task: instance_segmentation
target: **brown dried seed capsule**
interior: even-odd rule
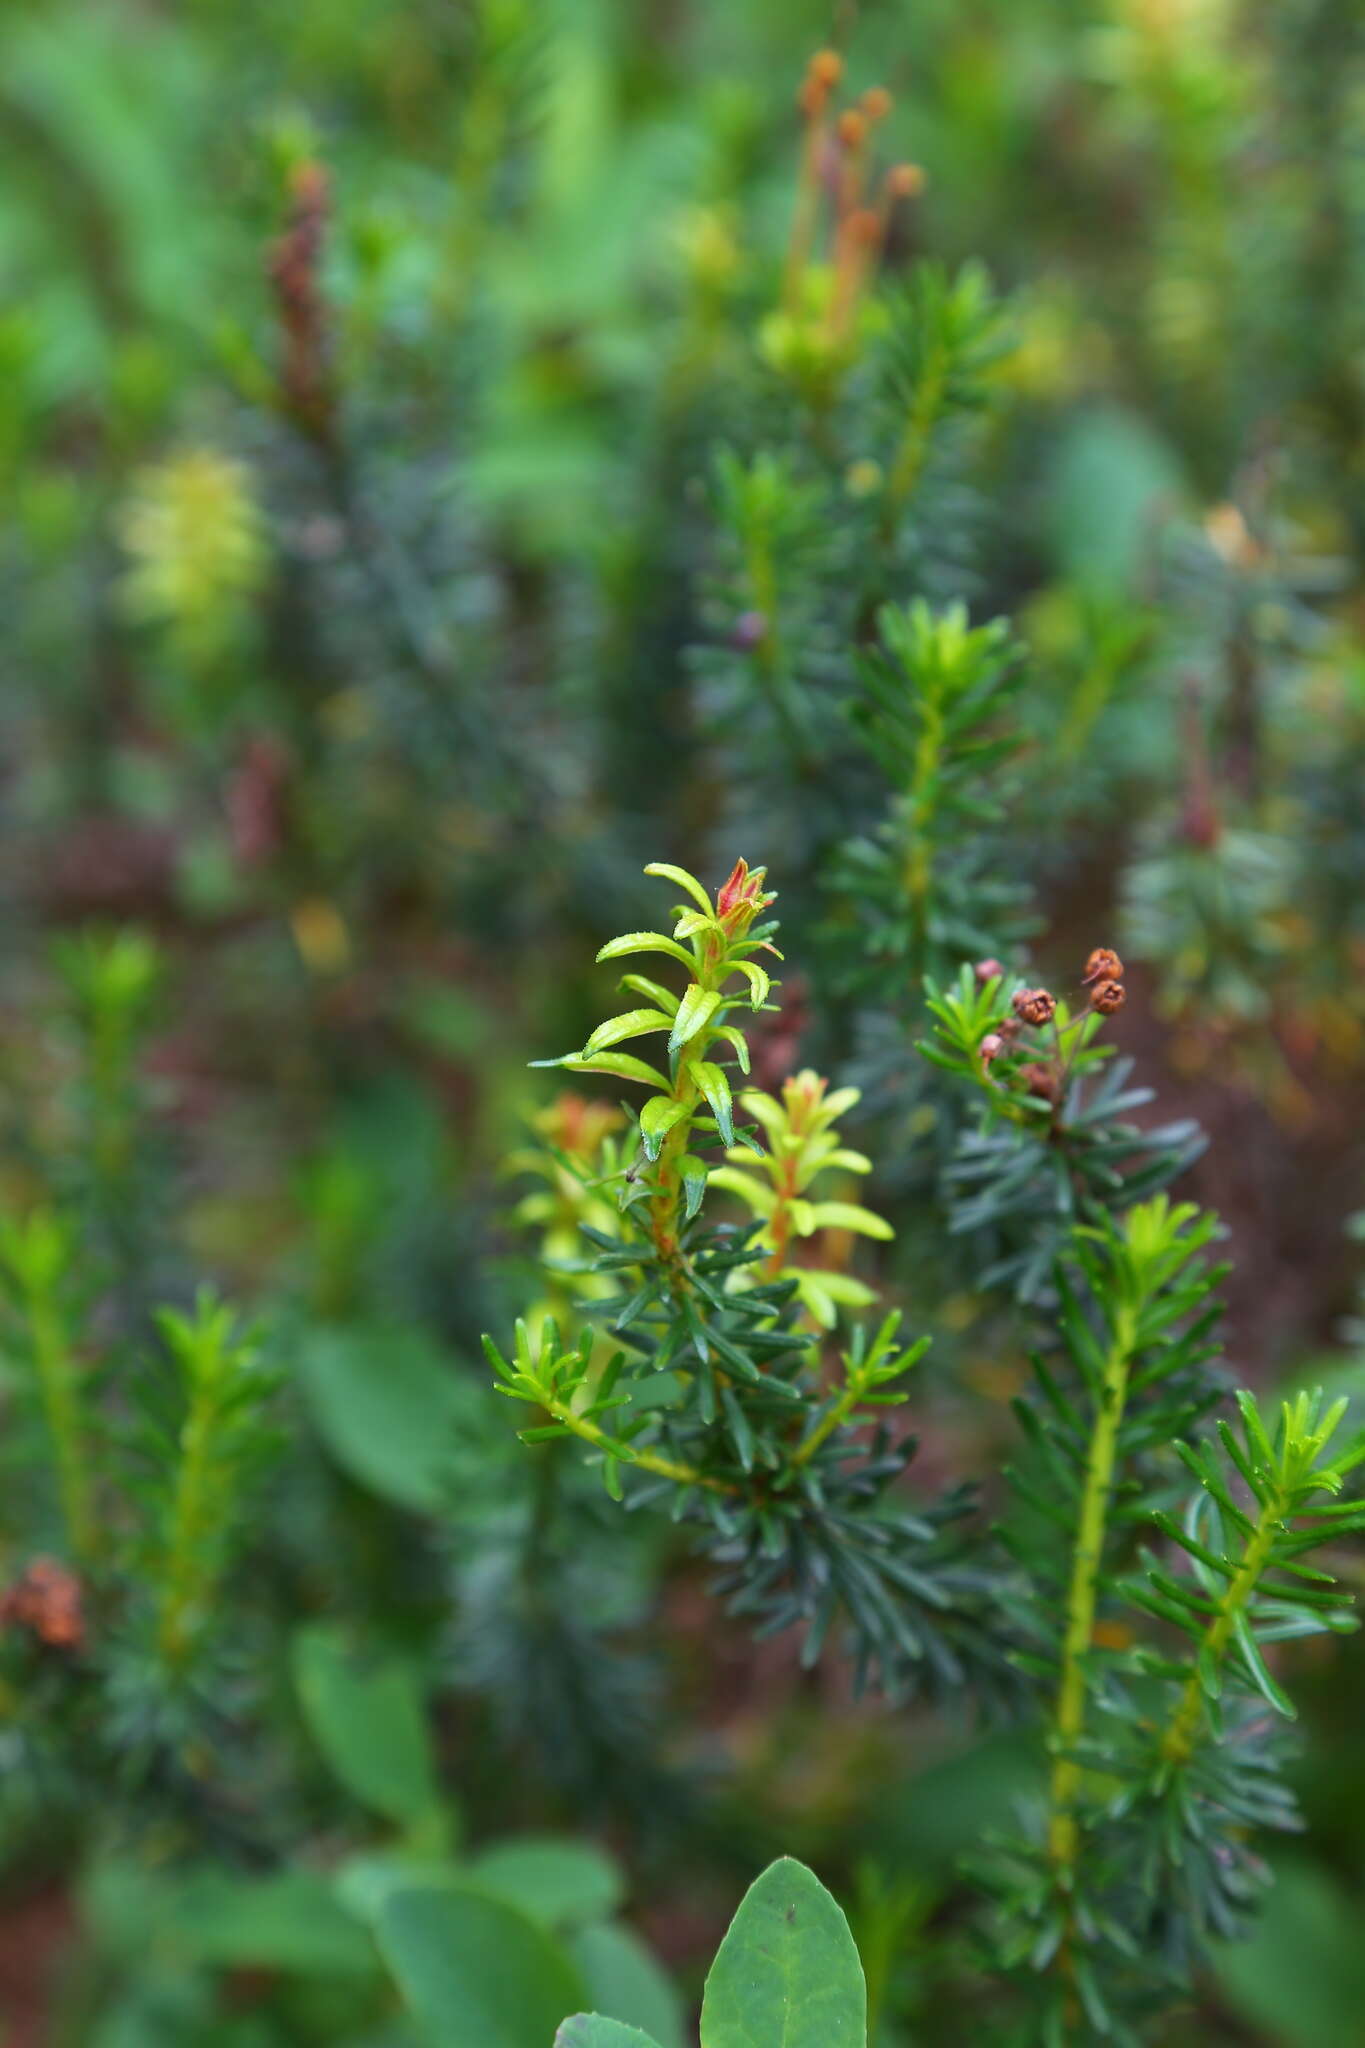
[[[1082,983],[1087,986],[1098,981],[1121,980],[1124,970],[1123,964],[1116,951],[1108,947],[1098,947],[1091,952],[1087,960]]]
[[[1121,981],[1112,979],[1099,982],[1092,990],[1090,996],[1091,1008],[1103,1014],[1112,1014],[1122,1007],[1126,998],[1126,992]]]
[[[981,1039],[979,1050],[983,1064],[988,1066],[1005,1050],[1005,1040],[1000,1034],[992,1032]]]
[[[1028,1093],[1054,1103],[1058,1101],[1060,1094],[1059,1080],[1053,1069],[1039,1063],[1032,1063],[1019,1070],[1019,1078]]]
[[[1012,1006],[1016,1015],[1025,1023],[1035,1026],[1042,1026],[1052,1021],[1056,1010],[1056,1001],[1050,992],[1042,988],[1024,988],[1015,992],[1012,998]]]
[[[1018,1039],[1022,1028],[1021,1022],[1017,1017],[1010,1015],[1001,1020],[996,1028],[999,1035],[1010,1043]]]
[[[0,1597],[0,1619],[27,1629],[40,1641],[54,1648],[77,1650],[83,1646],[85,1634],[81,1583],[64,1565],[47,1557],[33,1558],[17,1582]]]
[[[994,979],[1003,978],[1006,970],[1002,963],[994,958],[987,958],[975,963],[974,974],[978,983],[983,986]]]

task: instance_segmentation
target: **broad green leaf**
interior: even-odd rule
[[[669,1084],[665,1076],[645,1062],[627,1054],[604,1052],[589,1055],[585,1053],[568,1056],[558,1063],[570,1071],[601,1073],[641,1082],[661,1092],[667,1092]]]
[[[295,1687],[312,1736],[337,1777],[359,1801],[392,1821],[410,1825],[430,1815],[440,1804],[435,1769],[421,1688],[414,1667],[400,1657],[357,1654],[341,1630],[323,1623],[299,1629],[293,1638],[292,1659]]]
[[[844,1913],[818,1879],[795,1859],[785,1858],[772,1865],[749,1889],[726,1935],[707,1979],[701,2018],[701,2048],[866,2048],[866,1993],[862,1967]]]
[[[462,1884],[462,1868],[446,1858],[414,1855],[404,1848],[356,1855],[334,1868],[333,1889],[341,1904],[358,1918],[372,1926],[386,1897],[395,1892]]]
[[[1224,1998],[1249,2021],[1255,2039],[1275,2042],[1279,2048],[1352,2048],[1364,2038],[1361,2016],[1365,2009],[1365,1954],[1359,1936],[1359,1909],[1354,1899],[1325,1871],[1296,1856],[1279,1859],[1274,1879],[1247,1940],[1215,1945],[1212,1965]]]
[[[720,1067],[711,1062],[693,1061],[690,1069],[716,1120],[722,1140],[728,1146],[734,1143],[732,1098],[728,1078]]]
[[[1053,557],[1074,585],[1113,593],[1135,589],[1148,557],[1152,527],[1164,509],[1185,502],[1187,487],[1176,452],[1143,417],[1114,403],[1080,408],[1053,440],[1044,492]]]
[[[579,2014],[563,2022],[555,2036],[553,2048],[664,2048],[662,2044],[636,2028],[596,2014]]]
[[[625,1892],[620,1870],[607,1853],[590,1842],[548,1835],[504,1838],[471,1860],[465,1867],[472,1883],[517,1907],[540,1925],[556,1930],[582,1926],[607,1917],[619,1907]]]
[[[639,1008],[605,1021],[595,1029],[587,1041],[580,1058],[585,1058],[605,1048],[633,1037],[671,1028],[672,1017],[657,1009]]]
[[[643,872],[649,875],[662,877],[676,882],[708,916],[713,916],[713,909],[709,895],[699,880],[683,868],[668,863],[657,862],[647,864]]]
[[[295,1349],[296,1367],[311,1420],[331,1457],[351,1478],[381,1497],[418,1512],[436,1513],[449,1504],[463,1454],[480,1447],[482,1438],[497,1443],[498,1426],[483,1389],[428,1337],[413,1328],[378,1324],[306,1331]]]
[[[698,984],[691,984],[685,992],[674,1020],[669,1040],[669,1051],[674,1052],[698,1034],[704,1027],[721,1002],[720,994],[713,990],[703,990]]]
[[[264,1877],[248,1877],[208,1868],[180,1873],[164,1898],[156,1927],[157,1940],[202,1964],[219,1968],[266,1968],[319,1977],[371,1977],[375,1960],[363,1925],[341,1906],[327,1877],[302,1869],[285,1870]]]
[[[877,1214],[858,1205],[838,1201],[813,1204],[814,1228],[840,1228],[881,1240],[889,1240],[894,1234],[892,1226]]]
[[[692,954],[666,935],[652,932],[639,932],[623,935],[614,939],[601,948],[596,956],[598,962],[637,953],[662,952],[680,961],[691,971],[695,968],[696,962]]]
[[[610,2016],[612,2021],[639,2028],[659,2048],[684,2048],[685,2030],[682,2002],[675,1987],[649,1949],[631,1929],[614,1922],[585,1928],[572,1938],[571,1950],[587,1982],[589,1999],[596,2013]]]
[[[435,2048],[542,2048],[553,2040],[563,2014],[584,2008],[586,2000],[582,1978],[562,1944],[524,1913],[480,1890],[446,1886],[394,1891],[379,1903],[374,1936],[408,2007]]]
[[[942,1762],[892,1778],[884,1789],[871,1822],[869,1838],[878,1858],[889,1865],[925,1873],[927,1878],[946,1888],[958,1863],[988,1831],[1005,1829],[1017,1807],[1042,1795],[1042,1762],[1034,1745],[1021,1733],[978,1740]]]
[[[687,1106],[671,1097],[659,1094],[650,1098],[640,1113],[640,1130],[646,1153],[651,1160],[657,1159],[666,1133],[687,1115]]]

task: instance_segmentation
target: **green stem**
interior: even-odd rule
[[[948,363],[947,352],[939,347],[931,356],[926,364],[901,440],[888,482],[884,501],[880,537],[883,547],[889,546],[894,535],[896,519],[920,480],[933,432],[943,405]]]
[[[87,1560],[95,1553],[96,1535],[92,1487],[84,1449],[78,1375],[64,1322],[56,1301],[48,1290],[30,1286],[26,1290],[26,1307],[45,1416],[53,1445],[62,1512],[73,1556]]]
[[[1204,1690],[1198,1673],[1201,1665],[1216,1669],[1227,1655],[1238,1623],[1267,1566],[1277,1529],[1282,1525],[1286,1504],[1278,1490],[1263,1506],[1237,1572],[1229,1582],[1205,1632],[1176,1711],[1162,1739],[1162,1754],[1176,1765],[1190,1761],[1204,1718]]]
[[[911,785],[907,794],[910,839],[902,878],[910,908],[914,938],[916,971],[924,971],[934,867],[933,819],[935,810],[934,789],[939,775],[945,735],[942,701],[938,694],[926,694],[921,707],[921,727],[916,743]]]
[[[692,1076],[691,1061],[705,1061],[708,1049],[716,1033],[706,1025],[679,1053],[672,1091],[673,1099],[685,1105],[685,1113],[666,1134],[656,1162],[656,1191],[649,1203],[650,1232],[657,1254],[675,1282],[680,1273],[679,1213],[683,1197],[681,1163],[687,1152],[694,1118],[704,1099],[703,1092]],[[716,989],[728,973],[714,939],[709,936],[693,970],[697,986],[708,992]]]
[[[793,1468],[799,1468],[807,1464],[828,1438],[846,1422],[865,1392],[864,1380],[858,1374],[850,1374],[839,1396],[824,1418],[793,1452],[790,1461]]]
[[[765,1279],[780,1279],[787,1265],[793,1228],[792,1204],[797,1198],[797,1184],[803,1157],[803,1151],[782,1160],[778,1170],[775,1207],[766,1227],[771,1247],[762,1269]]]
[[[690,1076],[685,1059],[680,1061],[674,1087],[674,1099],[686,1104],[686,1112],[665,1136],[656,1165],[657,1192],[652,1196],[649,1206],[651,1236],[658,1256],[671,1273],[678,1272],[681,1252],[679,1239],[678,1218],[683,1193],[681,1163],[687,1152],[693,1118],[703,1098],[700,1090]],[[697,1056],[704,1058],[704,1046]]]
[[[607,1456],[624,1461],[676,1483],[697,1486],[714,1492],[733,1493],[735,1489],[695,1468],[611,1438],[590,1419],[576,1412],[572,1406],[543,1391],[539,1398],[546,1412],[572,1433]]]
[[[1137,1336],[1137,1311],[1127,1302],[1116,1311],[1111,1342],[1102,1371],[1097,1412],[1089,1450],[1067,1602],[1061,1676],[1053,1717],[1054,1758],[1049,1797],[1048,1849],[1055,1867],[1068,1874],[1074,1866],[1080,1844],[1075,1810],[1083,1771],[1074,1753],[1084,1729],[1087,1694],[1086,1659],[1092,1643],[1097,1594],[1115,1475],[1116,1452]]]
[[[181,1437],[181,1457],[176,1481],[166,1570],[156,1639],[163,1660],[174,1669],[183,1665],[193,1641],[195,1606],[202,1605],[207,1592],[201,1561],[211,1507],[213,1440],[216,1411],[211,1386],[196,1385]]]

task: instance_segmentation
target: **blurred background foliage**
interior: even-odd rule
[[[1041,969],[1113,938],[1134,966],[1117,1038],[1170,1110],[1199,1117],[1212,1141],[1188,1181],[1233,1230],[1231,1355],[1258,1386],[1363,1383],[1350,1212],[1365,1204],[1365,597],[1365,24],[1352,0],[781,0],[186,0],[182,6],[52,0],[0,18],[0,586],[5,596],[1,1203],[11,1221],[53,1210],[58,1243],[4,1254],[16,1293],[67,1286],[80,1375],[155,1349],[153,1306],[189,1307],[205,1275],[258,1321],[271,1418],[228,1475],[249,1505],[202,1580],[233,1587],[230,1640],[173,1712],[146,1672],[180,1624],[128,1614],[107,1659],[117,1714],[82,1751],[80,1687],[43,1631],[10,1623],[0,1684],[0,1989],[14,2045],[406,2043],[383,1967],[385,1855],[473,1866],[529,1854],[545,1925],[585,1970],[630,1977],[637,2021],[670,2045],[740,1889],[768,1853],[805,1856],[851,1911],[886,2048],[956,2039],[975,1998],[956,1933],[955,1858],[1029,1790],[1014,1738],[848,1704],[838,1680],[724,1624],[658,1531],[624,1532],[583,1481],[565,1516],[491,1400],[476,1337],[544,1294],[537,1244],[562,1257],[583,1205],[541,1144],[587,1155],[611,1123],[525,1071],[595,1016],[595,945],[651,918],[643,861],[680,858],[715,885],[738,855],[769,861],[789,933],[826,913],[823,856],[867,805],[867,770],[811,771],[840,681],[801,592],[832,544],[820,506],[731,447],[791,409],[774,328],[801,141],[793,97],[809,52],[834,41],[855,89],[890,88],[889,148],[928,176],[888,234],[887,280],[984,265],[953,317],[976,322],[989,282],[1004,310],[965,382],[916,587],[1013,617],[1026,657],[1007,868],[1038,890]],[[1297,1779],[1311,1826],[1250,1946],[1230,1955],[1179,2039],[1336,2047],[1365,2039],[1357,1916],[1365,1902],[1364,1663],[1351,1647],[1298,1672],[1309,1732]],[[938,1316],[926,1455],[974,1471],[993,1465],[1022,1365],[951,1291]],[[787,616],[818,741],[800,773],[747,662],[766,546],[799,568]],[[4,1577],[19,1586],[50,1511],[25,1462],[22,1316],[7,1331]],[[790,986],[761,1085],[810,1060],[877,1075],[846,1014]],[[151,1434],[213,1378],[206,1323],[147,1380]],[[915,1310],[926,1253],[903,1236],[862,1268]],[[886,1101],[873,1084],[859,1141],[876,1160]],[[848,505],[881,485],[850,466]]]

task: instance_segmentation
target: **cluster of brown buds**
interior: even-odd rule
[[[294,166],[289,179],[289,214],[287,226],[269,250],[268,271],[275,295],[283,338],[281,387],[284,404],[297,423],[319,440],[325,440],[331,429],[334,410],[326,304],[320,274],[329,209],[329,184],[325,168],[307,159]]]
[[[869,89],[852,105],[836,112],[831,103],[843,71],[842,59],[833,51],[821,49],[811,59],[797,100],[806,125],[797,196],[785,274],[783,308],[791,316],[802,311],[805,279],[817,235],[823,198],[829,198],[833,216],[833,283],[824,317],[828,340],[838,342],[848,336],[868,280],[884,246],[896,203],[916,197],[923,188],[924,174],[918,166],[903,162],[891,166],[877,183],[873,180],[870,147],[873,132],[892,110],[892,95],[879,85]]]
[[[81,1649],[86,1641],[81,1582],[70,1570],[52,1558],[34,1557],[14,1584],[0,1596],[0,1625],[14,1625],[28,1630],[36,1639],[49,1647],[73,1651]]]
[[[1106,1015],[1112,1014],[1122,1007],[1126,997],[1123,981],[1124,966],[1119,956],[1112,948],[1100,947],[1093,950],[1088,958],[1082,984],[1088,994],[1089,1008]]]
[[[1011,1012],[982,1038],[978,1051],[986,1069],[1017,1043],[1026,1028],[1038,1031],[1054,1026],[1052,1056],[1046,1061],[1033,1061],[1018,1069],[1018,1076],[1030,1093],[1055,1103],[1062,1098],[1069,1063],[1064,1055],[1063,1040],[1067,1032],[1074,1031],[1088,1011],[1110,1016],[1125,1003],[1122,961],[1114,948],[1098,946],[1089,953],[1081,981],[1087,1007],[1059,1032],[1055,1028],[1058,1005],[1056,997],[1046,987],[1019,987],[1011,997]],[[998,960],[988,958],[976,964],[975,975],[981,985],[1004,978],[1006,970]]]

